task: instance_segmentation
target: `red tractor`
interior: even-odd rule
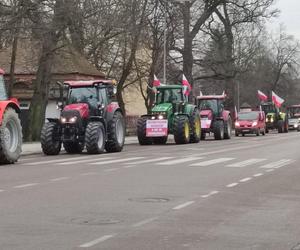
[[[56,155],[60,153],[62,143],[67,153],[81,153],[85,146],[88,154],[98,154],[103,153],[105,149],[108,152],[119,152],[123,149],[125,138],[125,121],[121,110],[117,102],[113,101],[115,90],[114,82],[110,80],[94,80],[90,81],[68,81],[63,84],[59,83],[60,87],[61,102],[58,102],[58,107],[61,111],[60,118],[47,118],[48,122],[44,124],[41,134],[41,143],[44,154],[49,155]]]
[[[0,164],[8,164],[15,163],[19,158],[21,154],[22,148],[22,129],[18,114],[20,111],[18,100],[14,98],[9,99],[6,90],[4,80],[4,71],[0,68]]]
[[[204,95],[201,93],[197,98],[197,105],[200,111],[201,123],[201,139],[205,141],[206,133],[213,133],[216,140],[229,139],[231,138],[232,126],[232,120],[231,116],[230,111],[224,109],[224,101],[226,97],[225,92],[221,95]]]

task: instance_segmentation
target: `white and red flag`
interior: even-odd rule
[[[284,100],[285,99],[283,99],[277,95],[272,91],[272,100],[274,104],[278,107],[281,107],[282,103],[283,105]]]
[[[154,80],[152,85],[153,87],[157,87],[161,85],[161,84],[160,80],[155,76],[157,75],[154,75]]]
[[[257,92],[258,96],[261,101],[267,101],[268,99],[268,98],[262,91],[258,90]]]
[[[184,86],[184,90],[183,94],[187,96],[190,94],[191,90],[191,86],[190,84],[186,78],[184,74],[183,73],[182,84]]]

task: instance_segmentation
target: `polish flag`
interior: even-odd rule
[[[282,103],[283,105],[284,100],[285,99],[283,99],[277,95],[272,91],[272,100],[277,107],[281,107]]]
[[[154,75],[154,80],[152,85],[153,87],[157,87],[161,85],[161,84],[160,80],[155,76],[157,75]]]
[[[257,92],[258,96],[261,101],[267,101],[268,99],[268,98],[264,93],[259,90]]]
[[[183,94],[187,96],[189,95],[191,90],[191,86],[187,79],[186,78],[184,74],[183,73],[182,84],[184,86],[184,90]]]

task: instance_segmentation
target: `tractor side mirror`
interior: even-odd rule
[[[103,103],[98,102],[97,105],[99,110],[102,111],[104,110],[105,106]]]

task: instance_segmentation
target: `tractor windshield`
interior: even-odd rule
[[[0,99],[1,101],[6,100],[8,99],[5,86],[3,75],[0,74]]]
[[[174,103],[183,101],[183,98],[182,89],[160,89],[157,91],[156,102],[157,104],[166,103]]]
[[[199,102],[198,106],[200,110],[212,110],[214,114],[215,113],[219,112],[218,111],[218,101],[215,99],[201,99],[203,100],[199,100]]]
[[[95,87],[82,87],[78,88],[71,88],[69,92],[68,103],[69,104],[81,103],[85,103],[89,104],[90,107],[97,107],[98,100],[97,97],[97,91]]]
[[[238,113],[238,120],[257,120],[258,118],[258,112],[242,112]]]
[[[262,109],[266,114],[269,113],[276,113],[276,109],[274,105],[273,104],[269,104],[267,105],[262,105]]]

